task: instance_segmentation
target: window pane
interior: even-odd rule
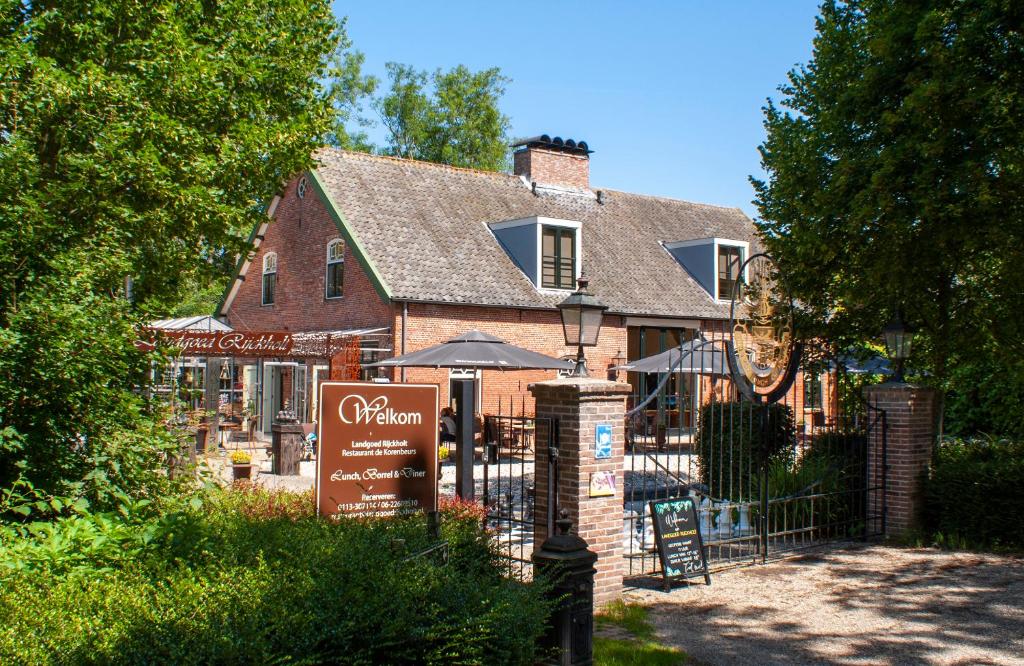
[[[562,230],[560,236],[560,253],[563,258],[567,257],[571,259],[574,253],[574,233],[570,230]]]
[[[262,303],[265,305],[274,303],[276,283],[276,273],[266,273],[263,275],[262,294]]]
[[[813,373],[804,373],[804,409],[818,409],[822,408],[824,400],[823,401],[822,383],[820,375]]]
[[[738,278],[741,263],[741,253],[739,247],[721,245],[718,251],[718,298],[724,300],[731,299],[736,282]]]
[[[562,230],[560,248],[561,269],[559,279],[559,287],[567,289],[572,289],[574,281],[575,255],[575,232],[572,230]]]
[[[570,289],[574,287],[575,268],[575,231],[571,229],[565,229],[554,227],[545,227],[542,233],[542,260],[541,287]]]
[[[327,268],[326,287],[326,298],[337,298],[343,296],[343,276],[344,262],[333,262],[328,264]]]
[[[555,228],[544,228],[542,232],[542,270],[541,287],[556,287],[557,283],[557,234]]]
[[[555,245],[556,230],[552,228],[545,228],[543,231],[542,254],[545,256],[554,256],[555,252]]]
[[[556,283],[555,272],[553,260],[549,261],[546,258],[542,270],[542,287],[555,287]]]

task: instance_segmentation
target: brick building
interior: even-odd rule
[[[253,249],[241,264],[216,314],[235,329],[326,333],[350,343],[347,353],[330,358],[288,359],[285,364],[249,369],[247,391],[271,414],[287,399],[307,418],[313,418],[317,383],[329,376],[368,376],[352,364],[419,350],[471,329],[482,330],[529,349],[559,358],[575,352],[565,346],[556,304],[570,294],[582,270],[590,279],[590,291],[609,307],[597,347],[586,351],[591,374],[604,375],[612,365],[652,354],[721,327],[729,316],[728,296],[739,266],[756,244],[754,224],[740,210],[596,188],[589,183],[590,151],[585,143],[541,136],[514,145],[514,174],[494,173],[330,149],[316,154],[317,167],[293,179],[271,203],[266,221],[252,234]],[[484,412],[497,410],[499,399],[530,403],[527,384],[554,377],[552,371],[484,372],[478,376]],[[390,379],[440,384],[442,402],[448,401],[449,381],[459,371],[410,369],[385,373]],[[689,427],[700,384],[688,376],[672,391],[687,397],[674,415],[677,426]],[[639,375],[628,378],[641,393],[649,379]]]

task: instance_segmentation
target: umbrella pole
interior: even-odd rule
[[[455,393],[457,454],[456,463],[456,476],[455,491],[458,498],[471,501],[475,499],[474,484],[474,443],[475,391],[475,381],[471,379],[457,379],[452,381]]]

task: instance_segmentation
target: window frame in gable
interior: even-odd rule
[[[269,252],[264,255],[262,264],[263,268],[261,283],[261,306],[271,306],[275,304],[276,300],[276,293],[278,266],[278,258],[276,252]],[[269,301],[267,297],[269,291]]]
[[[328,242],[326,250],[325,281],[324,295],[326,300],[336,300],[344,297],[345,241],[339,237]],[[340,246],[341,250],[340,255],[332,251]],[[332,288],[338,291],[334,294]]]

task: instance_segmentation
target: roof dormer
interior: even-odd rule
[[[739,277],[740,268],[749,256],[749,242],[722,238],[713,237],[693,240],[662,243],[664,247],[703,288],[714,299],[719,302],[727,302],[731,300],[734,286]]]
[[[489,224],[490,229],[501,246],[516,265],[527,276],[537,289],[573,291],[576,287],[576,281],[581,273],[582,247],[582,227],[581,222],[536,216]]]

